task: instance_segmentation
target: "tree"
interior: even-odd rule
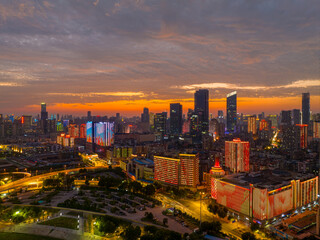
[[[241,237],[243,240],[256,240],[255,235],[249,232],[246,232],[242,234]]]
[[[133,227],[131,224],[130,227],[129,225],[121,235],[125,240],[135,240],[139,238],[141,234],[141,230],[139,226]]]
[[[154,186],[150,184],[143,188],[145,194],[151,196],[155,194],[155,190],[156,190]]]
[[[107,220],[103,220],[99,222],[99,226],[98,228],[100,232],[107,233],[111,233],[115,232],[116,228],[117,228],[115,224],[111,221]]]

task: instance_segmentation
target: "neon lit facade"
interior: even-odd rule
[[[195,187],[199,184],[199,156],[194,154],[181,154],[179,155],[180,159],[180,169],[181,173],[180,176],[180,185]]]
[[[303,149],[307,148],[307,144],[308,130],[308,125],[306,124],[296,124],[297,128],[298,126],[299,142],[299,147]]]
[[[93,124],[90,120],[90,122],[87,122],[86,127],[86,139],[88,143],[92,143],[93,141]]]
[[[166,157],[154,156],[154,179],[158,181],[166,183],[175,185],[179,185],[179,167],[180,159],[170,158]]]
[[[236,172],[249,172],[249,153],[250,149],[249,142],[242,141],[239,139],[235,139],[232,141],[226,141],[225,144],[225,166],[231,170],[229,171]]]
[[[199,156],[194,154],[180,154],[178,159],[176,158],[170,158],[166,157],[154,156],[154,179],[161,182],[170,184],[177,185],[192,187],[196,187],[199,183]]]
[[[214,185],[217,191],[212,197],[215,196],[218,203],[227,207],[231,210],[241,213],[247,216],[260,221],[268,220],[281,215],[287,212],[292,211],[300,207],[305,206],[313,202],[318,200],[318,176],[307,180],[292,180],[290,184],[273,190],[269,190],[266,188],[255,187],[251,184],[245,187],[233,184],[222,179],[215,179]]]
[[[314,121],[313,124],[313,138],[318,138],[319,140],[320,136],[320,122],[318,122]]]
[[[249,116],[248,119],[248,133],[251,133],[255,135],[257,132],[256,117],[254,116]]]

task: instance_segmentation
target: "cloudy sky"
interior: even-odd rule
[[[186,110],[193,107],[193,92],[200,88],[210,88],[210,112],[216,114],[217,110],[225,110],[225,98],[227,93],[237,90],[238,94],[238,112],[253,113],[257,112],[276,113],[283,109],[301,108],[301,92],[311,92],[311,111],[320,113],[320,5],[318,0],[298,1],[253,1],[236,0],[232,1],[196,0],[138,0],[132,1],[116,0],[51,0],[1,0],[0,5],[0,113],[39,113],[41,102],[46,102],[49,113],[71,113],[84,116],[89,109],[94,114],[110,115],[120,111],[126,116],[140,113],[145,106],[154,112],[169,110],[169,102],[181,102]]]

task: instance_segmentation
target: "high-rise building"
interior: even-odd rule
[[[313,138],[315,138],[319,139],[320,137],[320,122],[314,121],[313,124]]]
[[[248,133],[252,133],[254,136],[257,132],[256,117],[257,116],[248,116]]]
[[[194,95],[194,110],[195,112],[199,117],[201,127],[201,131],[204,132],[208,132],[209,118],[209,91],[206,89],[201,89],[197,91],[196,91]]]
[[[28,115],[23,115],[21,118],[21,122],[24,129],[27,130],[25,129],[30,129],[32,125],[32,116]]]
[[[310,93],[302,93],[302,124],[308,124],[309,126],[310,122]]]
[[[141,115],[141,122],[145,123],[149,123],[150,119],[149,113],[149,109],[148,108],[144,108],[143,111],[143,113]]]
[[[199,183],[199,156],[194,154],[180,154],[178,158],[172,158],[166,157],[154,156],[154,179],[163,183],[171,184],[179,186],[186,186],[195,188]]]
[[[227,130],[228,132],[232,132],[236,129],[235,128],[237,121],[237,93],[235,90],[234,92],[227,94]]]
[[[41,103],[41,120],[47,120],[48,118],[48,112],[46,110],[46,103]]]
[[[222,110],[218,110],[218,122],[220,123],[224,123],[224,118],[223,111]]]
[[[292,125],[292,114],[291,116],[292,112],[290,110],[286,111],[282,110],[284,111],[281,111],[281,122],[282,126],[284,124],[288,126]]]
[[[87,121],[92,121],[92,118],[91,111],[88,111],[87,114]]]
[[[173,134],[181,134],[182,132],[182,124],[183,126],[182,117],[182,105],[179,103],[173,103],[171,104],[170,105],[170,133]]]
[[[292,111],[292,115],[293,125],[300,124],[301,122],[300,109],[293,109]]]
[[[308,125],[306,124],[297,124],[296,127],[296,142],[297,146],[296,146],[299,150],[299,148],[303,149],[307,148],[307,144],[308,130]]]
[[[156,113],[156,115],[154,115],[154,132],[159,135],[161,139],[158,140],[162,140],[164,136],[166,133],[167,112],[163,112],[161,113]]]
[[[225,166],[231,170],[229,171],[236,172],[249,172],[249,150],[250,152],[249,142],[243,141],[239,139],[235,139],[232,141],[226,141],[225,144]]]

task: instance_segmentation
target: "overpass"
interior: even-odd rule
[[[83,169],[92,170],[104,168],[105,167],[83,167],[81,168],[67,169],[38,175],[20,179],[16,181],[0,186],[0,194],[6,192],[11,191],[9,190],[19,189],[23,187],[27,187],[30,185],[38,184],[39,182],[57,175],[60,173],[64,173],[67,174],[73,172],[79,172],[80,169]]]

